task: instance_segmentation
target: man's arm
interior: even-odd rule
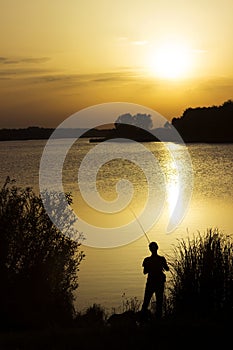
[[[143,267],[143,274],[147,274],[148,272],[147,263],[146,258],[145,258],[142,265]]]

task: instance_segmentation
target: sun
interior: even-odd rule
[[[152,74],[157,76],[161,78],[172,79],[184,78],[189,74],[191,70],[192,60],[190,51],[185,45],[174,43],[167,43],[153,50],[153,53],[150,54],[149,63],[149,69]]]

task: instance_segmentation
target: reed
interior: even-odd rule
[[[232,317],[233,312],[233,248],[232,237],[224,234],[217,228],[211,228],[202,234],[198,231],[192,238],[178,240],[178,244],[173,248],[173,257],[170,258],[171,274],[171,278],[168,290],[170,303],[172,311],[176,316],[185,315],[191,317]]]

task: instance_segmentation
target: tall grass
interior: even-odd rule
[[[74,325],[78,326],[79,327],[85,327],[102,326],[105,324],[107,317],[107,312],[104,308],[104,307],[99,304],[94,303],[94,304],[88,307],[83,313],[81,312],[77,312],[75,317],[74,320]]]
[[[134,312],[138,312],[139,311],[141,306],[141,302],[139,301],[137,297],[126,297],[125,293],[123,293],[122,298],[122,312],[130,311]]]
[[[185,315],[191,317],[232,317],[233,311],[233,247],[232,238],[224,234],[216,228],[214,229],[208,229],[203,235],[199,232],[191,238],[178,240],[178,245],[174,247],[174,255],[170,262],[171,270],[171,279],[169,289],[169,298],[172,311],[176,316]]]

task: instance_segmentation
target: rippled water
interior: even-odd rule
[[[148,232],[149,240],[156,240],[159,245],[159,253],[169,256],[172,252],[173,247],[179,238],[190,236],[198,230],[202,232],[211,227],[217,227],[227,234],[233,234],[233,175],[232,171],[233,161],[233,144],[191,144],[187,146],[192,163],[194,178],[192,196],[186,213],[182,221],[174,231],[167,235],[166,230],[177,197],[177,170],[174,164],[174,159],[167,153],[165,145],[161,143],[148,143],[144,145],[156,158],[160,166],[160,173],[152,179],[152,186],[157,189],[156,196],[158,203],[164,198],[164,206],[155,224]],[[99,303],[108,308],[115,307],[121,307],[123,292],[127,298],[136,296],[141,301],[144,289],[145,277],[142,273],[141,263],[144,257],[148,254],[147,239],[143,235],[138,239],[124,246],[106,249],[83,246],[87,258],[81,263],[79,275],[79,285],[76,302],[77,307],[81,309],[93,303]],[[136,159],[140,159],[143,168],[149,168],[149,164],[142,154],[135,152],[135,146],[124,142],[121,147],[126,156],[125,159],[114,159],[106,163],[98,172],[96,185],[99,192],[107,202],[116,199],[116,183],[123,178],[130,181],[134,188],[134,194],[131,204],[138,216],[143,209],[147,198],[147,180],[142,169],[128,160],[129,154]],[[126,209],[115,215],[99,213],[85,203],[80,194],[78,183],[78,170],[82,160],[91,149],[96,146],[83,139],[72,146],[65,160],[63,171],[63,183],[65,191],[71,191],[73,195],[73,207],[79,218],[95,225],[107,228],[124,225],[133,220],[132,213]],[[1,166],[0,171],[2,184],[8,175],[17,180],[17,184],[21,186],[32,186],[35,192],[39,192],[39,170],[40,160],[46,141],[42,140],[36,141],[0,142],[0,154]],[[183,167],[183,175],[184,196],[189,185],[191,172]],[[100,154],[96,153],[96,158],[86,168],[87,183],[91,172],[97,165]],[[184,154],[184,147],[180,145],[173,145],[173,151],[181,161]],[[56,139],[56,154],[65,141]],[[90,189],[89,198],[95,200],[96,193]],[[54,185],[56,183],[56,174],[53,174]]]

